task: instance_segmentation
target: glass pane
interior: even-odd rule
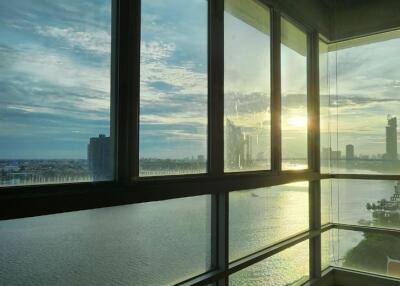
[[[324,270],[329,267],[333,265],[338,265],[338,261],[334,260],[338,255],[338,247],[337,236],[338,230],[336,229],[332,229],[327,231],[326,231],[321,234],[321,269]]]
[[[337,164],[333,171],[340,173],[375,173],[398,174],[400,170],[400,164],[397,147],[397,120],[400,115],[400,105],[398,89],[398,79],[400,75],[398,46],[400,45],[400,31],[392,31],[328,46],[334,60],[335,67],[330,67],[333,80],[331,85],[336,85],[336,94],[331,94],[331,107],[337,108],[338,112],[337,122],[338,129],[331,131],[337,133],[337,145],[329,151],[336,152]]]
[[[331,169],[330,168],[331,164],[330,159],[332,142],[331,143],[332,138],[331,136],[334,132],[332,124],[334,121],[331,105],[330,99],[331,99],[330,93],[329,62],[328,44],[322,41],[319,41],[319,76],[320,98],[320,143],[321,173],[330,173]]]
[[[111,0],[67,1],[58,0],[50,1],[36,1],[20,0],[18,1],[1,1],[0,6],[0,167],[0,185],[23,185],[53,183],[62,183],[112,179],[112,158],[110,134],[110,68],[111,34]],[[98,140],[101,151],[92,149],[92,140]]]
[[[269,258],[268,258],[261,262],[253,265],[230,276],[229,281],[229,285],[234,286],[250,285],[255,286],[269,286],[300,285],[308,280],[309,272],[309,241],[304,241]]]
[[[282,116],[281,120],[282,136],[282,166],[283,170],[302,169],[308,168],[307,157],[307,124],[308,120],[307,107],[307,35],[288,21],[283,18],[281,20],[281,36],[282,40],[281,47],[281,82],[282,104]]]
[[[285,185],[242,191],[231,192],[229,196],[229,208],[230,212],[229,217],[229,252],[231,261],[266,247],[278,241],[306,230],[309,228],[308,186],[308,182],[300,182]]]
[[[320,131],[321,147],[320,151],[321,165],[321,173],[330,173],[338,168],[338,166],[341,162],[342,154],[338,147],[338,127],[338,94],[336,77],[337,65],[336,53],[329,52],[330,46],[321,41],[319,43],[319,52],[320,88]]]
[[[140,162],[140,176],[153,176],[202,173],[206,172],[207,150],[207,61],[208,1],[169,0],[165,1],[143,0],[142,4],[140,82],[140,127],[139,146]]]
[[[189,198],[75,212],[0,222],[0,285],[85,285],[171,285],[211,269],[211,199],[209,195]]]
[[[332,215],[334,222],[346,224],[364,225],[400,229],[400,217],[399,213],[400,207],[400,182],[388,180],[367,180],[345,179],[336,179],[332,181]]]
[[[333,208],[332,203],[333,205],[333,201],[332,194],[333,194],[332,189],[332,182],[329,178],[325,180],[321,180],[321,224],[323,225],[332,222]]]
[[[259,1],[253,0],[225,0],[224,27],[224,49],[225,53],[224,70],[224,102],[225,122],[224,126],[225,171],[230,172],[238,171],[265,170],[270,168],[270,155],[271,151],[270,136],[270,22],[269,9]]]
[[[352,269],[362,271],[400,278],[400,237],[398,234],[394,234],[363,232],[343,230],[338,230],[337,238],[334,242],[339,250],[336,255],[335,260],[335,266],[343,267]]]

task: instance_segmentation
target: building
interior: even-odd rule
[[[88,166],[90,173],[94,180],[108,180],[112,178],[112,160],[111,139],[100,133],[99,137],[94,137],[90,138],[90,141],[88,145],[87,154]]]
[[[337,150],[337,151],[332,150],[332,148],[330,147],[326,148],[324,148],[322,149],[321,160],[326,161],[333,160],[337,160],[341,159],[341,151]]]
[[[354,145],[350,144],[346,145],[346,160],[353,160],[355,158],[354,153]]]
[[[386,150],[385,159],[393,161],[398,159],[397,148],[397,118],[395,117],[388,116],[388,123],[386,127]]]
[[[337,160],[341,159],[341,151],[337,150],[338,151],[331,151],[331,160]]]

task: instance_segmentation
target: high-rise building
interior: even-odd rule
[[[388,124],[386,127],[386,150],[385,159],[388,160],[396,160],[398,159],[397,148],[397,118],[395,117],[388,116]]]
[[[94,137],[90,138],[90,141],[88,145],[88,150],[87,154],[89,170],[94,180],[108,180],[112,178],[112,162],[111,141],[110,137],[106,137],[106,136],[100,133],[99,137]]]
[[[346,160],[353,160],[354,158],[354,145],[350,144],[349,144],[347,145],[346,146]]]

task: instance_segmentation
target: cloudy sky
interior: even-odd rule
[[[109,1],[101,0],[81,1],[43,0],[39,1],[17,0],[15,1],[0,1],[0,158],[86,158],[86,145],[90,137],[103,133],[109,135],[110,115],[110,76],[110,16],[111,8]]]
[[[0,158],[85,158],[88,138],[104,134],[109,135],[110,121],[110,46],[111,4],[105,0],[78,1],[44,0],[39,1],[17,0],[0,3]],[[207,0],[174,0],[164,1],[142,0],[141,80],[140,143],[140,157],[181,158],[207,154]],[[384,130],[387,114],[400,116],[398,92],[400,87],[398,47],[400,40],[388,41],[346,49],[330,54],[330,90],[332,107],[328,109],[333,116],[337,105],[340,109],[339,126],[339,150],[349,143],[355,144],[356,153],[384,153]],[[258,148],[257,153],[269,154],[270,97],[269,66],[269,35],[251,26],[225,12],[225,115],[254,137]],[[290,47],[282,46],[283,129],[284,152],[289,157],[302,157],[305,153],[306,134],[305,58]],[[331,115],[331,131],[337,126]]]
[[[207,1],[201,0],[186,0],[156,1],[144,0],[142,4],[141,72],[140,143],[140,157],[167,158],[178,158],[189,157],[206,154],[207,142],[207,13]]]
[[[9,3],[0,3],[0,158],[85,158],[88,138],[102,134],[109,135],[110,117],[110,41],[111,10],[110,1],[102,0],[78,1],[45,0],[37,1],[34,6],[30,0],[17,0]],[[206,154],[207,135],[207,0],[181,0],[159,1],[143,0],[142,5],[141,75],[140,157],[182,158]],[[270,106],[269,35],[225,12],[225,78],[226,116],[254,137],[257,153],[269,157]],[[283,47],[283,64],[291,67],[283,73],[287,83],[284,87],[285,107],[293,106],[283,124],[289,130],[304,129],[304,70],[297,54]],[[297,138],[288,132],[283,134],[289,141]],[[268,21],[268,10],[262,12],[265,17],[264,26]],[[302,77],[295,76],[302,73]]]
[[[400,55],[399,51],[400,39],[391,39],[379,42],[374,42],[371,36],[371,43],[330,52],[329,61],[331,105],[330,111],[330,127],[332,134],[332,148],[341,150],[343,154],[346,144],[354,144],[356,154],[373,155],[385,153],[385,129],[388,115],[395,116],[400,120]],[[328,108],[322,108],[323,116],[328,113]],[[325,122],[323,130],[327,131],[328,126]],[[327,101],[323,99],[325,106]],[[325,145],[329,143],[326,139]]]

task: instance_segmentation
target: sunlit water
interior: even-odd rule
[[[211,200],[209,196],[199,197],[70,213],[0,222],[0,285],[170,285],[206,271],[211,268]],[[231,193],[230,202],[230,256],[231,260],[258,250],[288,236],[306,230],[308,221],[308,203],[307,184],[301,183],[278,187]],[[358,224],[360,219],[371,220],[371,213],[366,210],[364,204],[392,196],[394,181],[340,181],[340,192],[335,192],[335,180],[328,198],[333,198],[332,202],[323,202],[323,208],[332,207],[332,219],[344,223]],[[308,272],[308,242],[299,247],[294,247],[231,277],[231,285],[288,285],[305,277]],[[341,238],[340,243],[336,240],[327,247],[332,259],[339,263],[347,250],[356,245],[363,237],[357,233],[352,237]],[[340,202],[339,210],[336,203]]]

